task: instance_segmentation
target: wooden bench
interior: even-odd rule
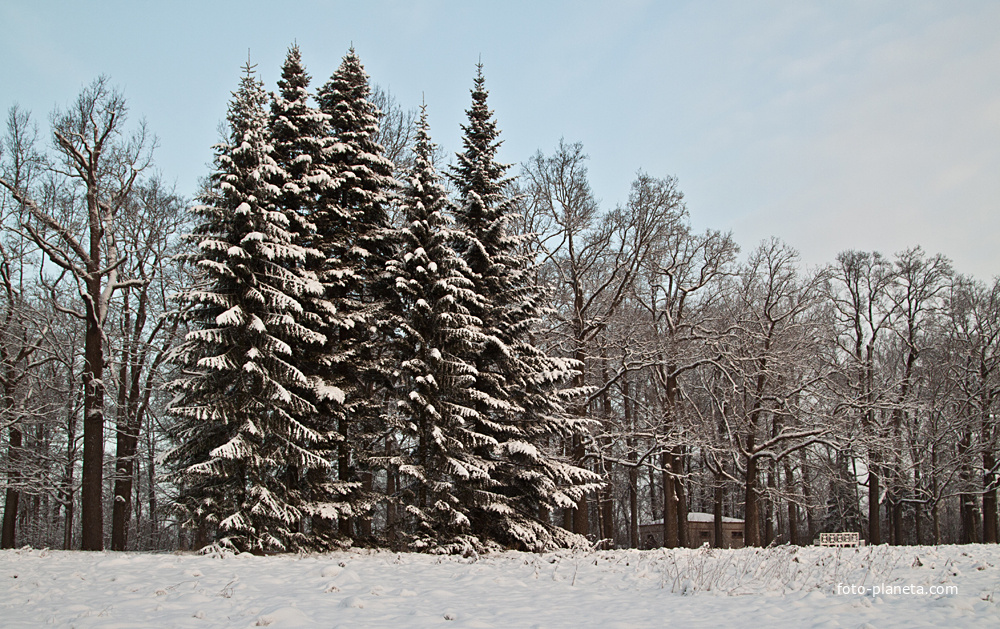
[[[864,545],[864,541],[860,539],[859,532],[838,532],[836,533],[820,533],[818,544],[819,546],[834,547],[858,547]]]

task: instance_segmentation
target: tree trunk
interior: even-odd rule
[[[942,543],[940,520],[940,501],[935,500],[932,510],[934,544],[937,545]]]
[[[868,477],[869,501],[869,536],[868,545],[875,545],[881,544],[880,510],[879,508],[880,488],[879,477],[876,466],[873,462],[869,462]]]
[[[745,483],[745,511],[744,515],[745,525],[745,546],[761,546],[759,507],[759,497],[757,489],[757,461],[756,457],[750,457],[747,463]]]
[[[131,510],[131,500],[135,470],[135,459],[137,454],[139,437],[139,419],[135,416],[138,412],[138,381],[134,385],[134,390],[119,417],[117,425],[116,454],[116,467],[112,521],[112,550],[126,551]],[[132,373],[133,380],[139,377],[137,373]]]
[[[122,352],[122,365],[120,371],[119,410],[117,426],[116,469],[112,523],[112,550],[125,550],[127,545],[132,496],[135,473],[135,466],[144,411],[147,405],[151,382],[147,382],[147,392],[143,393],[142,378],[143,368],[146,362],[147,350],[138,348],[146,324],[148,295],[144,292],[140,293],[134,326],[130,324],[128,305],[129,292],[125,290],[124,297],[125,319],[123,329],[125,342]],[[154,370],[159,363],[158,358],[150,369]]]
[[[395,498],[396,490],[396,475],[391,468],[386,471],[386,528],[385,535],[389,548],[395,548],[397,520]],[[392,440],[388,436],[385,440],[385,452],[387,459],[393,455]]]
[[[589,517],[589,503],[587,494],[583,493],[577,502],[577,507],[573,513],[573,532],[588,538],[590,534]],[[574,435],[573,440],[574,461],[583,468],[585,462],[586,452],[583,442],[579,435]]]
[[[8,486],[6,491],[2,530],[2,539],[0,539],[0,548],[6,549],[15,548],[15,539],[16,521],[18,514],[20,493],[16,487],[20,480],[20,463],[22,443],[22,433],[15,424],[10,427],[8,458]]]
[[[607,548],[608,533],[609,529],[604,507],[605,495],[605,490],[603,489],[598,492],[596,513],[598,520],[598,526],[597,535],[599,542],[598,549],[603,550]]]
[[[115,498],[111,514],[111,550],[127,550],[129,522],[132,509],[132,491],[135,475],[135,460],[139,447],[139,428],[138,421],[134,414],[138,410],[129,403],[129,407],[117,428],[117,434],[115,460]]]
[[[614,518],[614,509],[613,490],[610,483],[608,487],[602,490],[603,497],[602,500],[602,523],[603,525],[602,538],[606,540],[610,549],[615,547],[616,528]]]
[[[715,544],[713,545],[718,548],[726,548],[730,546],[724,536],[723,527],[724,478],[721,469],[715,473],[714,501],[713,506],[714,518],[713,523]]]
[[[669,452],[663,452],[661,458],[663,497],[663,546],[667,548],[677,548],[679,543],[678,534],[677,499],[675,493],[676,489],[672,473],[673,465],[673,455]]]
[[[629,481],[629,539],[631,548],[639,548],[641,543],[639,536],[639,516],[638,493],[638,467],[633,465],[629,469],[628,477]],[[630,460],[635,461],[635,454],[633,451],[630,455]]]
[[[965,492],[959,493],[961,525],[960,543],[965,544],[977,543],[976,526],[976,512],[975,498],[971,493]]]
[[[350,456],[348,436],[348,422],[345,417],[339,420],[339,431],[342,438],[338,445],[338,479],[343,482],[350,480],[351,471],[350,466]],[[352,518],[341,516],[338,521],[339,532],[342,537],[349,538],[354,538],[353,531]]]
[[[893,543],[897,546],[902,546],[906,543],[903,537],[903,503],[902,498],[898,497],[891,502],[892,506],[892,533]]]
[[[573,532],[586,537],[590,536],[589,515],[589,503],[587,494],[583,493],[577,502],[577,506],[573,514]],[[574,433],[572,443],[574,464],[586,469],[586,448],[580,435]],[[578,361],[580,365],[586,365],[587,356],[584,348],[585,338],[582,331],[583,323],[578,320],[575,324],[577,346],[573,358]],[[582,371],[575,376],[574,381],[575,386],[582,387],[586,384],[584,371]],[[577,307],[576,313],[582,312],[582,293],[577,289],[575,296]],[[577,415],[584,418],[588,412],[585,404],[576,409]]]
[[[762,398],[766,383],[765,371],[767,367],[766,359],[759,359],[759,369],[754,390],[754,403],[747,421],[745,449],[747,457],[744,498],[745,520],[745,530],[744,537],[746,546],[761,546],[760,499],[760,494],[757,488],[758,484],[758,460],[755,455],[756,439],[762,407]],[[765,350],[769,349],[769,341],[764,346]]]
[[[914,502],[914,518],[915,544],[919,545],[923,545],[923,527],[922,523],[923,509],[923,504],[920,502]]]
[[[0,417],[10,421],[7,464],[8,468],[7,482],[0,548],[5,549],[15,548],[16,528],[20,498],[19,486],[22,476],[21,462],[22,456],[23,435],[19,424],[14,418],[15,396],[14,384],[16,377],[10,357],[5,348],[0,348],[2,354],[5,367],[3,386],[2,413]]]
[[[624,424],[628,433],[626,440],[628,451],[628,459],[630,463],[628,470],[629,507],[629,547],[634,548],[639,548],[641,543],[639,536],[638,476],[639,478],[637,447],[634,431],[630,390],[630,383],[627,376],[622,379],[621,387],[623,402]]]
[[[962,489],[959,495],[961,528],[960,537],[960,544],[977,543],[976,526],[976,505],[975,497],[969,490],[972,484],[972,471],[969,459],[972,442],[972,433],[967,431],[963,433],[957,445],[959,460],[962,461],[959,474]]]
[[[616,528],[614,520],[613,466],[602,457],[601,459],[602,475],[608,485],[600,491],[600,508],[601,538],[614,549]],[[607,355],[606,350],[602,347],[602,379],[603,383],[602,404],[602,416],[605,422],[611,422],[612,406],[609,391],[609,380]],[[611,439],[605,436],[602,440],[602,448],[609,448],[611,444]]]
[[[806,465],[805,456],[803,451],[802,460],[802,475],[801,483],[803,498],[805,504],[806,524],[806,537],[804,541],[805,544],[810,544],[816,536],[817,531],[814,513],[812,496],[811,483]],[[860,530],[859,533],[864,533]]]
[[[77,452],[76,441],[77,429],[75,372],[71,363],[67,366],[66,435],[66,461],[64,471],[61,496],[65,509],[63,550],[72,550],[75,509],[75,502],[74,475]]]
[[[660,504],[661,492],[657,486],[655,467],[654,465],[647,465],[650,506],[650,512],[654,520],[658,515],[662,515],[663,511]]]
[[[150,529],[149,536],[150,550],[159,550],[160,546],[160,536],[158,520],[156,489],[156,471],[155,462],[156,460],[151,427],[147,423],[147,445],[148,457],[146,463],[147,485],[148,520]]]
[[[776,505],[774,503],[774,497],[776,494],[776,486],[775,475],[773,471],[774,462],[772,460],[768,462],[766,477],[766,484],[769,490],[769,495],[765,501],[764,508],[765,513],[764,522],[764,534],[763,545],[767,546],[775,542],[775,537],[776,533],[774,525]]]
[[[100,323],[99,305],[101,298],[99,278],[97,282],[88,282],[89,295],[92,303],[88,305],[85,345],[85,362],[83,375],[84,397],[84,419],[83,423],[84,443],[81,497],[82,504],[81,519],[82,530],[81,550],[99,551],[104,549],[103,528],[103,474],[104,452],[104,399],[105,385],[103,381],[104,358],[103,347],[103,333]]]
[[[575,508],[564,508],[562,511],[562,518],[563,522],[562,527],[566,530],[572,532],[574,529],[574,516]],[[572,440],[568,441],[563,438],[562,443],[564,456],[570,459],[574,458],[573,442]]]
[[[998,519],[997,474],[993,471],[996,465],[996,460],[993,452],[984,452],[983,457],[983,467],[985,471],[983,482],[984,491],[983,496],[983,543],[998,543]]]
[[[788,531],[788,543],[795,545],[800,545],[798,525],[798,510],[795,501],[790,499],[787,505]],[[785,481],[785,485],[789,493],[793,492],[795,487],[794,478],[794,474],[791,465],[786,458],[784,463]]]
[[[672,458],[672,463],[674,474],[673,480],[674,484],[675,507],[677,523],[677,547],[687,547],[689,544],[687,519],[688,515],[686,495],[683,480],[685,473],[684,466],[686,458],[682,448],[677,448]]]

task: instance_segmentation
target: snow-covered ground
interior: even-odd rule
[[[782,547],[768,549],[563,552],[540,555],[513,552],[469,558],[445,557],[359,550],[312,556],[221,556],[67,552],[26,549],[0,552],[0,627],[280,627],[497,627],[508,629],[523,627],[764,627],[771,629],[806,627],[1000,627],[1000,546],[962,546],[842,549]]]

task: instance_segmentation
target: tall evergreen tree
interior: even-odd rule
[[[417,130],[414,168],[401,202],[402,225],[397,233],[397,257],[387,262],[386,273],[394,288],[390,320],[395,331],[394,350],[399,366],[395,390],[398,412],[390,415],[403,448],[389,460],[389,471],[401,477],[398,493],[406,511],[414,521],[409,530],[411,547],[448,552],[483,546],[470,532],[470,490],[489,481],[491,464],[478,455],[476,446],[497,445],[490,437],[476,432],[476,406],[496,402],[482,397],[474,386],[478,374],[471,359],[486,345],[480,321],[469,313],[472,308],[482,309],[481,299],[472,289],[471,272],[453,247],[456,241],[448,213],[452,208],[446,192],[432,163],[433,151],[424,105]]]
[[[341,532],[346,535],[370,536],[370,522],[364,514],[374,506],[372,474],[366,461],[370,453],[352,446],[362,442],[373,443],[382,431],[381,422],[388,371],[383,331],[384,311],[388,290],[382,279],[386,261],[391,254],[388,224],[389,193],[399,185],[392,176],[393,166],[377,142],[379,112],[370,100],[371,92],[367,74],[352,47],[331,78],[318,92],[319,109],[329,116],[329,128],[334,141],[324,158],[340,185],[325,197],[314,219],[317,229],[316,247],[324,254],[325,262],[321,278],[334,313],[328,349],[330,377],[346,392],[343,411],[338,420],[342,438],[337,467],[340,481],[361,481],[363,491],[356,495],[355,506],[361,516],[355,531],[347,519],[341,519]]]
[[[288,466],[303,469],[328,467],[324,447],[332,438],[298,420],[316,411],[307,398],[312,385],[292,361],[292,348],[309,343],[321,344],[327,339],[300,323],[303,297],[321,293],[319,282],[303,270],[305,260],[316,253],[294,242],[287,215],[274,204],[281,193],[271,182],[277,169],[268,140],[267,97],[249,64],[229,107],[229,141],[216,146],[216,170],[204,204],[193,209],[201,220],[190,238],[196,249],[185,258],[193,266],[201,285],[180,295],[183,317],[192,329],[172,357],[183,373],[170,384],[177,395],[171,407],[177,446],[168,454],[179,490],[178,505],[190,522],[214,528],[217,542],[225,547],[256,552],[288,550],[307,546],[299,527],[306,499],[287,482]]]
[[[469,123],[463,126],[463,152],[457,154],[457,163],[449,173],[460,197],[456,218],[466,241],[462,251],[475,279],[474,291],[486,298],[481,306],[471,312],[482,321],[487,342],[476,358],[476,387],[484,398],[498,402],[476,405],[482,432],[497,444],[480,446],[482,455],[492,461],[491,479],[480,487],[477,512],[473,517],[473,532],[505,544],[537,549],[575,542],[573,535],[548,523],[550,509],[573,507],[582,494],[598,487],[597,476],[558,457],[546,447],[551,438],[568,438],[581,429],[564,411],[564,404],[580,392],[565,387],[578,366],[571,361],[548,356],[533,343],[532,330],[542,311],[543,292],[532,280],[531,262],[522,252],[523,235],[514,234],[510,224],[517,210],[507,166],[495,160],[500,143],[498,127],[487,104],[488,95],[480,63],[472,92],[472,106],[467,112]]]
[[[326,256],[314,246],[322,246],[315,221],[339,212],[335,203],[338,189],[343,182],[329,161],[334,141],[330,127],[330,116],[310,104],[309,77],[303,64],[298,46],[292,46],[288,52],[278,84],[279,91],[272,95],[270,123],[271,141],[276,168],[272,182],[278,189],[277,205],[286,213],[294,242],[305,247],[306,256],[299,267],[311,277],[322,277],[326,267]],[[317,412],[296,419],[318,432],[335,436],[339,442],[343,439],[337,430],[343,413],[344,394],[335,373],[331,373],[329,356],[333,348],[330,343],[319,344],[308,341],[292,348],[296,365],[311,382],[309,400]],[[303,471],[290,463],[286,482],[305,496],[312,521],[312,543],[318,546],[329,545],[333,531],[327,521],[338,520],[351,513],[350,499],[357,483],[331,478],[331,470],[315,466]],[[317,294],[303,294],[300,299],[303,309],[301,321],[311,329],[330,337],[336,336],[336,311],[332,306],[326,289]]]

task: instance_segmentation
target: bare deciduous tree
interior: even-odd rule
[[[529,226],[536,234],[536,249],[541,260],[544,279],[551,283],[559,305],[556,309],[566,350],[581,365],[598,356],[594,351],[594,341],[608,326],[615,313],[629,294],[639,272],[683,213],[682,199],[673,179],[656,179],[641,173],[633,184],[628,203],[602,215],[587,180],[586,158],[581,143],[569,144],[561,141],[554,154],[548,157],[539,152],[522,167],[522,183],[526,199],[525,213]],[[590,535],[588,498],[583,496],[574,511],[567,511],[565,524],[578,534]],[[572,445],[573,455],[579,464],[588,457],[586,442],[577,436]],[[595,397],[605,395],[609,382],[605,377]],[[586,374],[582,371],[574,383],[579,387],[586,386]],[[603,520],[610,520],[610,508],[601,511]],[[586,415],[586,403],[576,409],[581,416]],[[613,524],[606,521],[604,529],[613,530]]]
[[[380,112],[380,121],[378,134],[375,139],[384,149],[384,157],[392,161],[395,167],[394,174],[401,180],[411,172],[414,163],[413,148],[416,135],[416,108],[405,109],[392,93],[378,85],[374,85],[369,100]],[[435,158],[441,151],[436,147]]]
[[[122,251],[120,215],[130,201],[137,179],[151,164],[152,142],[142,124],[131,136],[125,134],[127,108],[124,97],[110,86],[107,77],[101,77],[85,88],[70,109],[53,114],[52,127],[55,150],[45,165],[57,182],[51,195],[43,195],[3,176],[0,182],[25,209],[27,218],[22,226],[63,276],[75,283],[79,300],[76,306],[59,305],[60,309],[84,321],[86,328],[82,382],[84,388],[82,512],[82,550],[103,550],[103,479],[105,396],[104,368],[106,361],[104,328],[113,294],[122,288],[142,285],[143,279],[121,277],[121,265],[127,260]]]
[[[29,240],[16,230],[23,218],[23,208],[5,192],[0,198],[0,222],[5,228],[0,238],[0,354],[0,428],[9,430],[7,483],[0,548],[14,548],[16,527],[24,468],[23,434],[29,417],[26,406],[30,400],[20,400],[19,392],[37,363],[34,358],[42,344],[46,333],[44,322],[33,310],[31,295],[34,251]],[[2,164],[2,176],[21,188],[29,187],[36,178],[41,165],[41,158],[34,150],[37,133],[28,113],[15,106],[9,111],[6,136],[0,143],[0,158],[5,158]]]
[[[884,374],[881,365],[877,363],[878,345],[890,328],[896,310],[890,296],[895,276],[891,263],[878,253],[848,251],[840,254],[830,271],[831,279],[827,296],[834,309],[836,344],[845,360],[840,366],[843,375],[838,392],[845,413],[858,419],[858,431],[864,439],[867,475],[869,516],[868,539],[871,544],[881,543],[880,511],[882,447],[875,437],[877,433],[877,409],[884,407],[886,387],[878,382]],[[839,481],[852,488],[856,480],[849,474],[847,457],[852,448],[846,446],[838,450]]]
[[[177,273],[171,259],[177,243],[177,236],[182,219],[182,203],[172,192],[164,189],[160,181],[154,179],[136,186],[120,217],[122,239],[128,244],[127,261],[122,268],[129,276],[139,281],[138,285],[124,288],[121,306],[117,309],[120,347],[118,351],[116,425],[116,460],[112,528],[112,550],[126,550],[140,432],[150,405],[150,398],[159,374],[159,368],[174,340],[179,320],[166,318],[172,277]]]
[[[808,407],[813,399],[808,390],[819,379],[810,362],[820,344],[814,319],[811,315],[818,304],[824,276],[820,273],[800,276],[797,267],[797,253],[778,241],[770,240],[752,252],[735,285],[728,291],[720,325],[726,330],[718,343],[720,360],[726,382],[725,395],[716,402],[731,441],[732,453],[744,474],[745,544],[756,545],[769,542],[762,533],[760,474],[765,464],[773,464],[815,442],[818,437],[829,430]]]

